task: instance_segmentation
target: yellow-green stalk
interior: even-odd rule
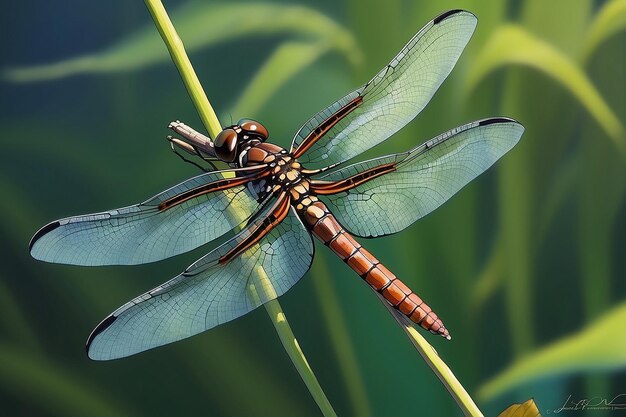
[[[183,44],[174,27],[161,1],[157,0],[144,0],[146,5],[152,16],[156,26],[180,74],[184,84],[210,136],[214,138],[218,135],[222,128],[216,115],[201,85],[188,57]],[[274,299],[264,304],[272,322],[286,351],[324,416],[328,417],[336,415],[299,346],[297,340],[292,332],[285,315],[278,301]],[[256,272],[258,273],[261,281],[270,282],[262,268],[258,268]]]

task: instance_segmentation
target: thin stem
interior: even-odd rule
[[[287,353],[324,416],[329,417],[336,417],[336,414],[315,376],[291,329],[286,317],[278,301],[275,299],[264,304],[280,339]]]
[[[151,14],[159,32],[181,76],[191,98],[210,136],[214,139],[222,128],[216,115],[203,89],[186,53],[184,46],[160,0],[144,0]],[[329,417],[337,416],[322,389],[297,342],[279,302],[275,299],[276,295],[270,281],[262,267],[258,267],[257,272],[259,280],[264,283],[261,287],[265,293],[263,293],[261,299],[268,300],[264,305],[277,332],[283,346],[324,416]],[[241,215],[241,222],[245,216]]]
[[[271,300],[264,304],[281,341],[289,356],[324,416],[328,416],[336,417],[336,414],[327,398],[321,388],[315,376],[292,331],[284,313],[279,303],[276,299],[277,295],[271,282],[265,271],[261,266],[257,266],[256,272],[261,284],[259,287],[249,291],[254,294],[260,291],[264,300]]]
[[[188,57],[182,41],[178,35],[161,1],[159,0],[145,0],[145,3],[166,46],[174,63],[178,70],[197,111],[211,138],[215,138],[222,129],[221,125],[203,89]]]

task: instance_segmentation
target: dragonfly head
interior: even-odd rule
[[[237,125],[242,131],[238,133],[243,137],[241,139],[245,140],[254,139],[258,139],[263,142],[267,140],[269,136],[268,130],[259,122],[251,119],[240,119]]]
[[[234,162],[238,154],[240,145],[253,140],[257,140],[263,142],[268,139],[269,134],[267,129],[259,122],[249,119],[241,119],[236,125],[230,126],[225,128],[219,133],[214,142],[215,153],[218,158],[225,162],[230,163]]]

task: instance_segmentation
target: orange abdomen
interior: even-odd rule
[[[365,249],[345,230],[341,226],[323,203],[319,201],[315,201],[302,209],[303,218],[312,230],[314,235],[332,250],[390,304],[424,329],[450,339],[449,333],[442,322],[429,306],[371,254]]]

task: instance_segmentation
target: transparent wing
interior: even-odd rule
[[[94,330],[87,343],[87,349],[90,359],[106,360],[124,357],[191,336],[244,315],[262,304],[283,294],[297,282],[308,270],[312,261],[314,248],[311,236],[292,209],[288,216],[256,245],[223,266],[217,260],[246,237],[247,229],[193,264],[185,272],[162,285],[138,297],[115,311]],[[255,222],[262,221],[262,214]]]
[[[158,208],[162,203],[191,190],[211,185],[224,180],[222,174],[233,170],[206,173],[192,178],[140,204],[101,213],[67,218],[50,223],[37,232],[31,241],[30,248],[32,256],[37,259],[49,262],[91,266],[106,265],[140,264],[164,259],[196,248],[222,235],[249,218],[260,205],[243,184],[229,189],[203,194],[180,203],[165,210]]]
[[[406,153],[397,154],[358,163],[320,177],[324,180],[334,181],[342,179],[382,164],[396,163],[396,171],[383,175],[343,193],[321,197],[343,226],[353,234],[363,237],[376,237],[398,232],[437,208],[472,180],[486,170],[517,143],[524,130],[522,125],[513,120],[504,118],[495,118],[470,123],[447,132]]]
[[[453,68],[475,29],[478,19],[467,11],[455,10],[446,13],[431,21],[415,35],[393,60],[374,77],[370,82],[331,105],[306,122],[296,135],[292,144],[292,150],[297,148],[304,139],[321,124],[339,110],[361,95],[362,101],[359,106],[344,117],[307,151],[298,159],[309,169],[320,169],[346,161],[385,140],[412,120],[426,105]]]

